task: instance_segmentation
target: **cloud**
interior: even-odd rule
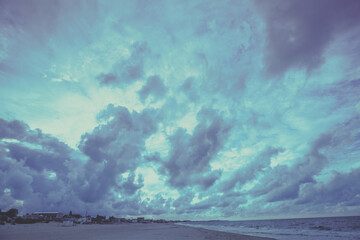
[[[7,156],[19,162],[23,162],[25,167],[26,166],[37,171],[41,171],[45,169],[57,172],[59,177],[63,177],[66,171],[66,167],[64,163],[71,158],[70,155],[72,151],[68,146],[50,135],[44,134],[38,129],[32,130],[24,123],[16,120],[8,121],[0,119],[0,137],[11,140],[4,142],[5,146],[7,149]],[[14,139],[19,140],[21,141],[14,141]]]
[[[311,144],[311,148],[305,156],[292,166],[278,165],[273,168],[266,171],[264,177],[260,180],[261,184],[259,184],[249,191],[252,195],[257,196],[265,195],[268,202],[275,202],[287,200],[293,200],[300,197],[300,189],[306,185],[310,186],[317,183],[316,176],[319,176],[323,170],[331,164],[330,159],[334,157],[333,149],[341,151],[348,148],[356,147],[359,142],[358,135],[359,124],[360,122],[358,116],[338,126],[332,128],[322,134]]]
[[[101,84],[106,85],[118,86],[119,87],[129,84],[143,77],[144,71],[144,65],[145,57],[151,52],[147,44],[143,42],[135,42],[131,47],[132,51],[131,55],[128,59],[119,61],[112,66],[111,72],[106,74],[102,73],[97,77]]]
[[[359,185],[356,180],[359,176],[360,172],[359,168],[351,168],[348,170],[343,170],[339,167],[335,168],[333,167],[328,169],[331,170],[331,178],[325,181],[311,182],[302,186],[300,190],[300,195],[296,202],[298,204],[320,203],[333,204],[339,204],[347,206],[358,205],[360,201],[358,194],[359,192]],[[355,155],[359,154],[360,138],[360,121],[359,117],[354,117],[333,129],[330,133],[332,134],[325,149],[330,162],[336,166],[344,166],[345,161],[349,164],[357,162],[357,158],[351,161],[351,155]]]
[[[66,172],[66,168],[64,165],[65,160],[69,157],[67,153],[61,152],[50,152],[43,148],[39,149],[33,149],[26,147],[21,144],[16,144],[10,143],[6,145],[9,150],[9,156],[13,159],[20,161],[24,161],[24,165],[29,167],[37,171],[42,171],[45,169],[57,171],[59,172],[60,177],[65,170]]]
[[[98,75],[97,79],[101,81],[102,84],[111,84],[117,82],[118,78],[116,75],[110,73],[108,74],[102,74]]]
[[[0,139],[7,138],[15,139],[19,139],[23,138],[26,134],[25,132],[28,130],[28,126],[22,122],[15,120],[11,121],[7,121],[3,119],[0,119]]]
[[[336,101],[331,111],[335,111],[333,110],[345,107],[352,107],[360,101],[360,97],[356,94],[360,89],[360,79],[355,79],[353,80],[345,80],[333,83],[328,85],[321,88],[315,89],[310,92],[309,95],[314,96],[318,98],[326,98],[331,100]]]
[[[154,215],[160,215],[169,212],[169,200],[166,200],[159,194],[152,199],[146,199],[142,200],[140,194],[135,194],[131,196],[123,199],[113,201],[110,209],[114,209],[119,215],[124,216],[131,216]]]
[[[126,179],[122,179],[122,180],[119,184],[119,186],[115,189],[117,190],[121,193],[132,196],[137,190],[141,189],[144,185],[144,180],[141,174],[139,176],[138,183],[135,183],[135,175],[132,171]]]
[[[187,95],[190,101],[195,102],[199,97],[197,89],[195,85],[195,79],[192,77],[188,77],[181,86],[180,89],[182,91]]]
[[[227,217],[231,216],[235,216],[240,213],[240,206],[245,204],[248,202],[246,198],[243,194],[239,193],[230,192],[223,194],[218,194],[218,192],[210,191],[205,192],[203,191],[196,191],[192,188],[187,187],[181,190],[182,195],[172,202],[172,205],[176,214],[186,216],[206,216],[209,212],[216,213],[217,216]]]
[[[289,1],[285,2],[281,1],[265,1],[261,0],[256,2],[264,17],[266,24],[266,31],[267,39],[265,57],[265,62],[268,73],[277,75],[283,73],[291,68],[304,68],[310,71],[320,66],[324,60],[323,55],[326,48],[336,36],[355,28],[360,19],[359,15],[360,5],[357,0],[348,0],[339,2],[335,0],[322,0],[314,2],[310,0],[300,1]]]
[[[149,214],[158,215],[168,213],[171,206],[172,199],[171,198],[167,199],[164,198],[161,193],[158,193],[154,198],[147,203],[147,208],[146,213]]]
[[[148,97],[152,96],[154,102],[160,99],[165,96],[166,92],[166,88],[163,82],[159,76],[152,76],[148,78],[146,83],[138,92],[140,99],[143,103]]]
[[[89,158],[86,162],[83,162],[84,157],[77,159],[72,158],[80,154],[74,154],[73,150],[63,143],[39,130],[30,130],[25,123],[18,121],[8,121],[1,119],[2,129],[6,129],[6,139],[0,142],[0,177],[1,181],[0,188],[0,208],[7,208],[11,206],[19,208],[23,211],[47,210],[66,211],[73,209],[83,210],[87,208],[98,209],[104,213],[111,212],[111,206],[101,207],[98,200],[106,199],[115,204],[133,205],[133,213],[131,208],[121,211],[134,214],[145,213],[147,209],[151,210],[152,206],[145,206],[137,191],[144,186],[144,179],[141,174],[136,175],[134,171],[140,162],[140,155],[144,148],[144,142],[147,137],[157,130],[156,115],[152,110],[146,110],[140,113],[135,112],[131,113],[126,108],[109,105],[107,109],[99,114],[99,121],[107,121],[99,125],[94,131],[83,136],[80,147]],[[14,126],[23,126],[24,131],[13,132],[9,130]],[[15,205],[17,200],[24,201],[22,206]],[[95,140],[98,138],[109,138],[109,141]],[[114,198],[118,194],[122,196],[122,200]],[[153,212],[163,212],[164,210],[158,209]],[[98,148],[90,152],[90,148]],[[5,189],[9,189],[7,193],[3,193]],[[121,174],[127,172],[127,176]],[[137,202],[132,202],[135,198]]]
[[[32,189],[30,185],[32,182],[32,177],[18,170],[12,170],[14,171],[10,171],[6,178],[6,185],[11,191],[13,197],[17,199],[26,199],[32,191]]]
[[[273,148],[274,147],[269,147],[261,153],[253,160],[247,165],[244,167],[237,170],[230,179],[230,180],[223,183],[222,184],[222,190],[226,192],[233,189],[236,185],[242,186],[249,181],[255,179],[256,175],[269,169],[270,168],[271,160],[272,157],[277,155],[278,153],[283,151],[283,149]]]
[[[329,144],[332,136],[329,134],[323,134],[313,143],[310,151],[298,163],[291,167],[279,165],[268,171],[262,180],[262,184],[254,188],[251,192],[256,196],[265,194],[268,202],[274,202],[292,199],[296,199],[299,195],[299,190],[301,185],[307,183],[316,181],[314,179],[328,163],[326,156],[321,153],[321,150]],[[275,178],[272,176],[278,176]]]
[[[41,0],[30,0],[26,1],[20,0],[5,0],[0,2],[0,24],[4,38],[9,44],[7,44],[7,58],[22,64],[25,71],[26,65],[23,61],[26,57],[19,62],[18,54],[20,48],[22,53],[27,52],[29,55],[29,49],[36,49],[37,53],[43,51],[44,47],[51,47],[52,43],[57,42],[56,48],[67,51],[62,46],[66,43],[72,44],[72,48],[80,42],[79,39],[89,42],[92,40],[92,34],[96,28],[99,21],[98,16],[98,3],[96,0],[72,2],[55,0],[51,1]],[[52,49],[47,49],[51,59],[56,50]],[[12,71],[12,73],[17,73],[20,71]]]
[[[191,206],[191,202],[193,199],[195,195],[192,191],[187,190],[183,190],[182,193],[182,195],[174,201],[172,205],[175,209],[175,211],[179,214],[181,214],[188,211],[186,209],[190,206]]]
[[[51,32],[55,29],[59,14],[58,3],[57,1],[53,1],[52,4],[48,4],[48,1],[39,1],[31,0],[27,1],[17,0],[12,1],[10,0],[5,0],[0,3],[0,10],[2,18],[0,24],[6,26],[10,26],[15,29],[25,31],[25,33],[31,35],[38,40],[45,41],[45,36]]]
[[[220,177],[221,173],[219,170],[211,171],[209,163],[216,155],[222,147],[228,136],[232,126],[218,114],[215,110],[207,109],[202,109],[197,115],[197,119],[199,123],[195,128],[192,135],[188,134],[184,129],[180,128],[176,131],[176,133],[169,137],[171,148],[168,158],[163,162],[162,173],[169,173],[169,183],[176,188],[182,188],[189,186],[199,185],[204,189],[206,189],[213,185],[216,180]]]
[[[359,194],[360,190],[360,184],[358,180],[360,176],[360,168],[356,168],[358,169],[354,169],[348,173],[341,173],[334,171],[330,180],[324,183],[323,182],[315,183],[310,183],[306,184],[301,187],[300,196],[296,201],[296,204],[310,204],[308,203],[323,204],[334,205],[339,204],[347,206],[356,206],[360,204],[360,198]]]
[[[157,130],[157,114],[152,110],[145,110],[140,113],[135,112],[131,113],[125,108],[110,105],[98,115],[98,119],[101,124],[90,133],[84,135],[79,147],[89,159],[84,161],[84,156],[80,157],[79,153],[75,154],[68,146],[55,138],[43,133],[39,130],[31,130],[25,123],[18,121],[8,121],[0,119],[2,136],[0,144],[0,177],[2,184],[0,184],[0,208],[7,208],[11,206],[19,208],[23,211],[46,210],[66,211],[73,209],[83,210],[90,208],[104,212],[113,212],[112,206],[101,206],[101,200],[109,200],[113,205],[130,206],[118,212],[129,214],[143,214],[148,211],[160,214],[165,210],[159,206],[153,209],[152,204],[156,204],[155,200],[145,202],[141,200],[138,190],[144,186],[144,177],[140,174],[136,175],[135,170],[141,162],[141,153],[144,149],[145,139]],[[16,205],[18,200],[24,201],[22,206]],[[123,198],[116,198],[117,194]],[[79,159],[73,159],[76,155]],[[4,189],[8,189],[6,194]]]
[[[106,197],[111,188],[122,190],[127,194],[136,192],[132,189],[139,189],[143,184],[135,185],[132,173],[137,167],[140,159],[141,153],[145,148],[145,139],[157,131],[157,113],[153,110],[147,109],[140,113],[135,112],[131,113],[124,107],[117,107],[110,105],[105,110],[99,114],[99,121],[108,121],[104,124],[101,124],[91,132],[83,135],[79,147],[79,149],[90,158],[85,165],[83,174],[78,176],[77,188],[80,199],[86,202],[95,202]],[[121,174],[126,172],[130,170],[130,176],[127,181],[118,183],[116,178]]]
[[[183,1],[171,2],[124,1],[120,5],[114,1],[4,1],[0,2],[0,100],[1,104],[0,117],[0,208],[18,207],[25,211],[78,211],[91,210],[91,214],[110,214],[115,216],[151,214],[174,218],[259,217],[269,214],[277,217],[289,213],[309,214],[323,202],[325,207],[322,214],[338,208],[344,211],[350,206],[359,207],[358,185],[349,183],[358,176],[359,143],[360,139],[358,113],[353,115],[359,105],[359,80],[356,56],[356,24],[359,20],[357,2],[348,0],[344,3],[333,0],[273,2],[256,1],[256,13],[253,1]],[[269,75],[285,76],[275,81],[263,81],[264,65]],[[52,83],[51,79],[78,80]],[[290,69],[308,70],[307,75],[302,70],[284,74]],[[147,109],[149,104],[156,103],[157,109]]]
[[[39,130],[31,130],[25,123],[18,121],[7,121],[0,118],[2,133],[2,139],[0,142],[0,178],[2,178],[3,183],[0,188],[1,193],[0,202],[7,203],[7,206],[1,204],[0,208],[7,208],[11,206],[19,208],[16,201],[21,200],[24,204],[19,207],[25,211],[33,211],[37,209],[52,210],[68,208],[71,203],[77,204],[78,200],[72,196],[72,190],[69,184],[69,176],[72,171],[76,171],[79,169],[68,169],[68,162],[77,161],[72,158],[73,150],[66,145],[50,135],[44,134]],[[4,189],[8,189],[8,193],[4,194]]]

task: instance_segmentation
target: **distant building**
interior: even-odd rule
[[[142,223],[146,221],[145,220],[144,217],[138,217],[137,220],[138,223]]]
[[[34,219],[38,218],[36,219],[42,218],[46,220],[52,221],[62,219],[63,217],[63,213],[59,212],[36,212],[32,213],[32,215]]]
[[[121,219],[119,218],[114,217],[110,217],[109,219],[111,223],[120,223],[121,221]]]

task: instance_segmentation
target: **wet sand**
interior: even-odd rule
[[[69,240],[73,239],[76,240],[154,240],[203,240],[213,240],[217,239],[238,240],[270,240],[270,238],[264,238],[221,232],[203,229],[189,227],[172,224],[124,224],[102,225],[97,224],[85,225],[78,225],[71,227],[63,227],[61,223],[38,223],[36,224],[26,224],[8,225],[0,226],[0,239],[3,240]]]

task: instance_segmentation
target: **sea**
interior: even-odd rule
[[[360,216],[354,216],[350,217],[337,217],[289,219],[263,220],[239,221],[196,221],[179,223],[182,225],[226,232],[250,235],[254,236],[274,238],[280,240],[356,240],[360,240]]]

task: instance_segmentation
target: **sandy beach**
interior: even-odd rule
[[[71,227],[64,227],[59,223],[39,223],[35,224],[26,224],[8,225],[0,226],[0,240],[43,240],[68,240],[72,239],[77,240],[137,240],[141,239],[152,240],[180,240],[184,239],[191,240],[199,240],[203,239],[210,240],[214,239],[241,240],[260,240],[271,239],[221,232],[208,230],[170,224],[133,224],[101,225],[97,224],[91,225],[78,225]]]

